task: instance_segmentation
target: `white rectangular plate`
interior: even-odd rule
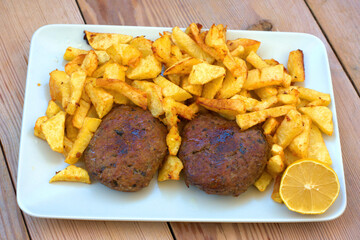
[[[33,133],[34,124],[37,118],[44,115],[49,99],[49,73],[56,69],[63,70],[65,63],[63,56],[65,49],[69,46],[86,49],[90,49],[83,37],[83,30],[98,32],[112,32],[138,36],[143,35],[147,38],[154,40],[159,37],[159,32],[170,31],[170,28],[86,25],[49,25],[40,28],[34,33],[31,43],[24,105],[18,169],[17,192],[17,200],[20,207],[27,214],[38,217],[55,218],[99,220],[169,221],[230,222],[298,222],[331,220],[341,215],[346,207],[346,196],[343,166],[332,84],[326,50],[322,41],[311,35],[300,33],[268,32],[245,31],[229,30],[227,35],[228,39],[249,38],[261,41],[261,46],[258,52],[263,58],[273,58],[286,65],[289,52],[298,49],[303,49],[306,72],[306,79],[305,86],[322,92],[331,93],[332,102],[330,107],[334,115],[334,133],[332,137],[324,136],[328,148],[333,162],[332,166],[338,175],[340,182],[341,188],[339,197],[326,213],[319,215],[302,215],[288,210],[285,205],[276,203],[271,198],[272,187],[263,192],[257,191],[254,187],[250,187],[247,192],[238,197],[209,195],[193,187],[187,188],[183,181],[170,181],[158,183],[154,177],[149,187],[135,193],[125,193],[112,190],[97,182],[91,184],[73,183],[66,183],[62,182],[49,184],[49,179],[58,171],[68,166],[64,162],[64,158],[61,154],[51,151],[47,143],[35,137]]]

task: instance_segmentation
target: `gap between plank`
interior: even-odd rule
[[[333,51],[343,70],[346,75],[350,81],[358,96],[360,97],[360,91],[356,86],[350,75],[346,69],[344,65],[341,61],[335,49],[331,43],[329,38],[327,36],[320,23],[316,17],[316,16],[309,5],[307,1],[308,0],[304,0],[304,2],[308,8],[310,12],[320,29],[320,30],[323,34],[330,47]]]
[[[171,226],[171,223],[169,222],[167,222],[168,227],[172,236],[174,240],[176,240],[176,237]]]
[[[6,154],[1,140],[0,141],[0,146],[2,154],[4,157],[5,164],[6,166],[6,170],[8,171],[10,180],[13,188],[14,190],[16,200],[17,198],[17,194],[15,184],[12,177],[11,178],[11,174],[9,170],[9,166],[7,160]],[[25,225],[27,234],[30,240],[32,239],[28,228],[27,223],[25,219],[23,211],[18,207],[20,211],[20,213],[23,219],[24,225]]]
[[[85,24],[87,24],[86,21],[86,20],[83,14],[80,6],[78,2],[78,0],[75,0],[75,2],[77,6],[83,20]]]

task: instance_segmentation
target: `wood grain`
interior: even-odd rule
[[[71,0],[42,0],[22,1],[21,5],[17,0],[9,0],[0,2],[0,138],[12,180],[16,185],[19,142],[22,113],[30,39],[35,30],[44,24],[65,23],[84,23],[75,1]],[[31,239],[116,239],[173,239],[166,223],[104,222],[96,222],[61,220],[34,218],[25,214],[25,219]],[[1,154],[1,191],[0,202],[2,219],[0,221],[0,239],[27,239],[22,217],[16,203],[14,190],[9,187],[9,177],[6,173],[7,169],[3,167],[4,161]]]
[[[360,95],[360,50],[359,46],[360,40],[360,29],[359,25],[360,21],[360,1],[350,0],[336,1],[338,0],[306,0],[307,3],[328,39],[333,48],[356,87]]]
[[[171,1],[163,0],[159,1],[141,0],[136,1],[86,0],[78,0],[87,23],[94,24],[136,25],[149,26],[176,26],[184,27],[193,22],[198,22],[207,27],[214,23],[220,23],[228,25],[230,29],[248,29],[258,25],[259,21],[264,20],[271,24],[273,31],[289,31],[304,32],[316,35],[325,43],[329,57],[335,94],[345,169],[346,181],[348,188],[348,206],[343,216],[333,221],[322,223],[281,224],[236,224],[192,223],[171,223],[176,239],[322,239],[349,239],[360,236],[360,232],[357,224],[360,219],[360,206],[358,199],[360,176],[360,165],[356,162],[360,153],[359,144],[360,129],[355,125],[360,117],[360,100],[357,94],[340,63],[325,38],[304,1],[278,1],[274,0],[268,1],[205,1]],[[338,22],[340,28],[345,26]]]
[[[6,164],[4,156],[0,149],[0,210],[0,239],[29,239],[26,227],[20,211],[17,205],[16,200],[14,189],[9,174]]]

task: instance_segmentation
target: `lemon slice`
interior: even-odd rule
[[[290,210],[304,214],[322,214],[331,206],[338,196],[340,188],[339,180],[334,170],[328,166],[318,161],[309,159],[303,159],[295,162],[288,167],[283,174],[280,186],[280,195],[283,201],[288,208]]]

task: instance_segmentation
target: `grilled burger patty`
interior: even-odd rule
[[[158,169],[167,152],[166,139],[167,131],[165,127],[159,120],[154,118],[149,111],[145,111],[137,107],[124,105],[113,108],[111,111],[102,121],[84,153],[84,158],[87,169],[91,176],[110,188],[121,191],[130,192],[138,191],[148,185]]]
[[[234,121],[229,121],[223,118],[213,114],[204,114],[198,116],[187,124],[182,132],[182,144],[179,153],[179,157],[184,163],[185,182],[187,186],[192,185],[196,186],[209,194],[230,195],[237,196],[247,190],[256,180],[260,176],[266,165],[269,153],[269,146],[262,133],[259,129],[253,128],[242,132]]]

